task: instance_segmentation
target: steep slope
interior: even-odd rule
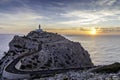
[[[28,56],[26,56],[17,63],[19,64],[15,67],[18,69],[23,70],[37,70],[59,69],[73,68],[93,66],[93,63],[91,61],[90,56],[86,50],[79,44],[81,43],[71,41],[58,34],[46,32],[42,31],[44,32],[31,31],[33,32],[28,33],[28,35],[24,36],[15,36],[11,42],[9,44],[9,50],[7,54],[11,55],[13,58],[18,56],[23,55],[23,53],[28,51],[29,52],[34,52],[34,53]]]

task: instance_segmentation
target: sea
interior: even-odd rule
[[[120,62],[120,35],[103,35],[95,36],[79,35],[64,35],[66,38],[76,42],[80,42],[80,43],[84,48],[84,49],[88,51],[92,60],[92,62],[96,65],[104,65],[111,64],[115,62]],[[12,35],[8,34],[0,34],[0,57],[1,59],[4,55],[4,52],[7,52],[9,48],[9,43],[12,39],[15,36],[11,34]]]
[[[12,39],[14,36],[13,34],[0,34],[0,59],[4,56],[4,52],[7,52],[9,49],[9,43]]]

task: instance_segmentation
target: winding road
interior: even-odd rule
[[[27,53],[23,55],[18,57],[12,61],[7,65],[6,66],[3,71],[3,77],[7,77],[6,78],[14,80],[15,79],[19,79],[30,78],[30,75],[45,75],[59,73],[65,72],[71,70],[80,70],[88,68],[92,68],[90,67],[85,67],[75,68],[61,69],[49,70],[45,70],[31,71],[23,71],[15,68],[15,66],[22,58],[30,55],[35,53],[37,52],[30,52],[32,53]]]

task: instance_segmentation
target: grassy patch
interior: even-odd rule
[[[97,69],[93,70],[93,72],[100,73],[118,73],[116,72],[120,71],[120,63],[116,62],[116,63],[104,66]]]

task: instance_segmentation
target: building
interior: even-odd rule
[[[42,28],[41,30],[41,26],[40,24],[37,30],[36,28],[36,32],[43,32]]]

